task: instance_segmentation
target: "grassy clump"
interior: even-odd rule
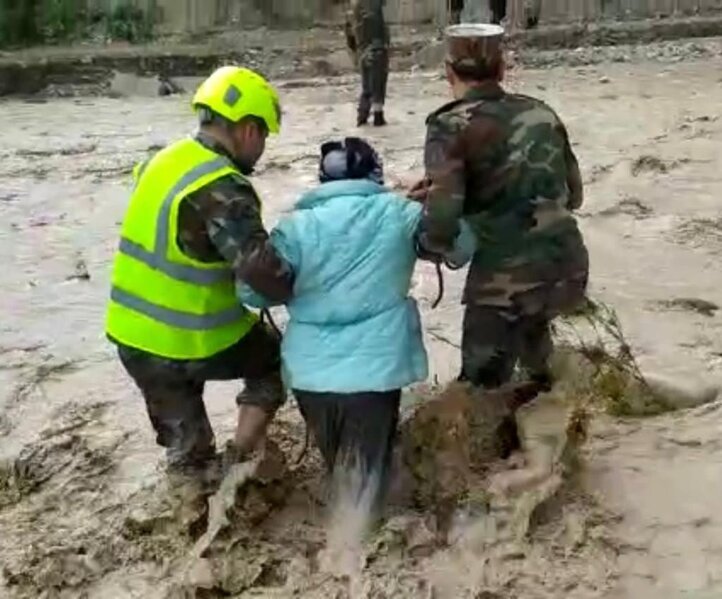
[[[672,407],[654,392],[644,378],[615,311],[608,305],[588,299],[575,313],[557,320],[556,333],[566,339],[566,343],[560,344],[555,361],[558,379],[566,381],[571,387],[570,391],[588,405],[602,408],[612,416],[650,416],[669,411]]]

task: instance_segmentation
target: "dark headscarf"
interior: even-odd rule
[[[383,165],[380,157],[371,145],[363,139],[348,136],[344,141],[333,141],[325,143],[321,146],[321,156],[319,174],[319,178],[322,183],[335,180],[354,179],[368,179],[380,184],[384,184],[383,171]]]

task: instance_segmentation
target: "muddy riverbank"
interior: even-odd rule
[[[343,75],[353,71],[341,28],[300,31],[282,31],[260,30],[209,34],[202,43],[167,40],[148,45],[113,44],[108,46],[80,45],[69,47],[47,47],[0,53],[0,95],[25,95],[43,93],[47,95],[102,95],[112,92],[111,81],[117,72],[147,77],[159,77],[164,80],[180,77],[201,77],[221,64],[238,63],[254,68],[273,78],[297,79]],[[625,22],[603,22],[541,27],[537,29],[516,31],[509,34],[509,44],[517,64],[535,67],[655,58],[658,53],[645,51],[645,45],[697,38],[708,38],[722,34],[722,15],[681,19],[674,18]],[[392,68],[397,71],[436,68],[442,64],[444,51],[439,29],[421,25],[418,29],[396,28],[393,35]],[[662,57],[680,59],[719,55],[706,41],[666,45],[675,49],[661,52]]]

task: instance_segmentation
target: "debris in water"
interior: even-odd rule
[[[292,167],[290,163],[286,161],[269,160],[264,163],[261,168],[256,170],[259,173],[266,173],[272,171],[289,171]]]
[[[712,122],[718,120],[719,116],[700,115],[695,117],[691,116],[685,118],[684,123],[707,122],[705,123]]]
[[[643,155],[633,161],[631,168],[631,173],[635,177],[645,172],[649,172],[665,174],[669,172],[670,170],[688,162],[688,159],[683,159],[671,161],[665,161],[658,157],[653,155]]]
[[[16,155],[26,157],[48,157],[54,155],[58,151],[50,149],[19,149],[16,151]]]
[[[586,305],[575,314],[556,319],[556,333],[567,340],[558,345],[554,360],[555,380],[574,381],[575,392],[582,402],[592,408],[601,407],[611,415],[620,416],[648,416],[660,414],[674,409],[667,396],[651,385],[641,370],[615,311],[605,304],[588,299]]]
[[[649,218],[653,214],[653,210],[647,205],[637,198],[625,198],[613,206],[600,211],[597,214],[605,217],[614,216],[622,214],[631,216],[638,220]]]
[[[4,355],[4,354],[16,352],[29,353],[37,351],[46,347],[46,343],[36,343],[31,345],[19,346],[0,346],[0,356]]]
[[[92,143],[90,144],[80,144],[52,149],[20,149],[16,151],[17,156],[32,157],[48,157],[56,155],[67,156],[72,156],[85,154],[94,152],[97,148],[97,144]]]
[[[703,248],[708,251],[720,251],[722,248],[722,218],[694,218],[682,222],[677,228],[674,234],[674,240],[679,243],[683,243],[695,247]]]
[[[11,403],[21,402],[37,389],[45,382],[61,375],[76,371],[79,368],[81,361],[76,359],[71,359],[58,362],[49,362],[36,366],[29,375],[17,385],[11,394]]]
[[[704,316],[712,317],[721,309],[718,305],[712,302],[703,299],[695,298],[676,298],[669,300],[662,300],[655,303],[668,310],[679,310],[695,312]]]
[[[87,451],[86,441],[75,433],[81,428],[98,419],[105,411],[107,404],[98,403],[87,406],[78,406],[71,404],[64,406],[63,413],[59,415],[53,428],[45,429],[40,436],[42,443],[26,446],[15,459],[0,465],[0,507],[14,504],[35,491],[59,472],[70,465],[77,456]]]
[[[62,148],[59,150],[59,154],[65,156],[72,156],[90,153],[94,152],[97,148],[97,144],[94,143],[90,144],[81,144],[73,146]]]
[[[134,163],[118,164],[116,162],[112,165],[108,164],[107,166],[93,167],[82,169],[82,174],[95,175],[97,180],[109,179],[126,175],[132,173],[134,168]]]
[[[174,81],[167,77],[158,76],[158,81],[159,79],[158,95],[162,97],[178,94],[184,93],[184,89]]]
[[[589,184],[593,183],[597,181],[608,174],[614,168],[615,164],[604,164],[606,165],[597,164],[592,167],[591,172],[587,180]]]
[[[84,259],[80,258],[76,260],[73,274],[66,277],[66,281],[77,280],[88,281],[91,277],[88,269],[87,264]]]
[[[33,228],[44,227],[50,224],[50,217],[39,217],[33,219],[29,222],[28,226]]]

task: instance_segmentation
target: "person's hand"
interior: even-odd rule
[[[431,186],[431,181],[426,177],[413,184],[410,188],[407,193],[407,197],[412,200],[423,203],[425,202],[428,195],[429,190]]]

